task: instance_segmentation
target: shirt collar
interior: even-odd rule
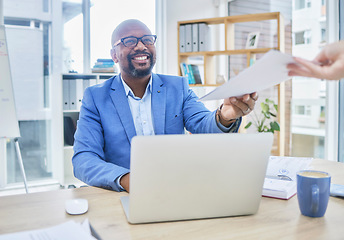
[[[130,94],[130,96],[135,97],[135,96],[131,89],[126,83],[123,79],[122,76],[120,76],[122,83],[124,87],[124,88],[127,98]],[[147,85],[146,90],[144,95],[146,95],[147,91],[150,93],[152,92],[152,74],[149,81],[149,83]]]

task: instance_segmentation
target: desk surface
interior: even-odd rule
[[[91,187],[73,189],[0,197],[0,234],[48,227],[71,220],[81,222],[87,217],[95,229],[103,239],[235,239],[308,239],[312,237],[316,239],[343,239],[344,233],[343,221],[344,217],[344,199],[331,197],[326,214],[321,218],[309,218],[300,214],[296,196],[288,200],[281,200],[263,197],[257,214],[249,216],[220,218],[199,220],[133,225],[127,223],[120,201],[120,197],[127,194]],[[315,169],[329,172],[332,177],[332,183],[344,184],[344,164],[315,159],[312,164]],[[89,210],[85,215],[71,216],[65,213],[64,206],[65,199],[86,198],[89,202]]]

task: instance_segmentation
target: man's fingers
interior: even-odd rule
[[[255,101],[256,101],[258,97],[259,96],[255,93],[251,94],[248,94],[244,96],[243,100],[246,105],[247,105],[248,109],[249,110],[245,109],[244,108],[245,114],[246,114],[252,110],[253,110],[253,109],[255,105]]]
[[[245,115],[249,113],[249,111],[250,113],[252,109],[248,107],[247,109],[242,112],[245,114]]]
[[[258,94],[259,93],[255,92],[251,94],[251,98],[255,101],[259,100],[258,99]]]
[[[235,110],[238,110],[242,112],[242,114],[246,115],[248,113],[253,109],[254,105],[254,102],[250,97],[249,100],[245,101],[246,97],[246,94],[241,101],[236,99],[231,100],[232,105],[235,105],[232,107],[236,107],[237,109]]]

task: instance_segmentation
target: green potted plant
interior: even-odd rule
[[[274,119],[277,117],[278,107],[278,106],[274,101],[267,98],[264,102],[261,103],[261,116],[257,116],[256,112],[252,112],[254,113],[253,119],[254,117],[253,123],[251,120],[245,127],[245,129],[247,129],[253,124],[257,127],[257,131],[260,132],[270,132],[274,133],[276,131],[280,131],[280,126],[278,122]],[[266,121],[269,120],[271,121]]]

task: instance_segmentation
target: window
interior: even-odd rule
[[[6,33],[10,62],[17,117],[19,122],[20,133],[19,144],[27,179],[28,181],[45,180],[53,178],[52,159],[52,137],[50,93],[51,79],[51,47],[52,43],[51,34],[51,22],[46,19],[51,19],[46,15],[50,13],[50,0],[33,0],[29,1],[11,0],[4,0],[4,22],[6,26]],[[0,182],[5,186],[10,184],[15,186],[18,182],[22,185],[22,177],[15,150],[15,146],[13,140],[8,140],[5,144],[5,161],[0,163],[2,168],[6,168],[6,174],[0,177]],[[11,16],[6,15],[6,9],[10,9]]]
[[[327,135],[327,130],[326,125],[330,123],[325,122],[327,109],[326,102],[326,83],[318,79],[314,79],[303,77],[294,77],[292,81],[292,101],[294,105],[291,117],[291,140],[291,155],[298,157],[310,157],[325,158],[325,139]],[[293,48],[292,52],[294,56],[299,56],[306,59],[313,59],[320,50],[326,41],[326,28],[327,18],[325,8],[325,1],[319,2],[319,5],[311,6],[311,1],[301,1],[295,0],[295,9],[292,13],[292,29],[303,29],[307,26],[306,30],[293,32],[294,37]],[[309,12],[306,14],[295,11],[302,8],[307,8]]]
[[[298,115],[304,115],[305,111],[305,106],[295,106],[295,110],[294,113]]]
[[[326,42],[326,30],[327,29],[323,28],[321,30],[321,42]]]
[[[295,0],[295,10],[298,10],[306,8],[311,8],[311,0]]]
[[[311,114],[311,106],[307,105],[308,106],[300,105],[296,105],[294,111],[295,114],[298,115],[306,115],[310,116]]]
[[[297,10],[305,8],[305,0],[295,0],[295,10]]]
[[[43,12],[47,12],[46,13],[50,12],[50,0],[43,0]]]
[[[339,128],[337,132],[338,132],[338,159],[340,162],[344,162],[344,147],[343,149],[344,141],[344,84],[343,80],[339,82],[339,107],[338,105],[339,113],[339,117],[338,122]],[[344,40],[344,13],[343,4],[344,4],[343,0],[341,0],[339,3],[340,8],[339,9],[339,38],[340,40]]]
[[[137,19],[145,23],[154,35],[155,31],[155,0],[144,0],[146,1],[138,0],[127,1],[115,0],[98,0],[92,2],[94,3],[90,10],[91,17],[90,21],[91,29],[91,68],[98,58],[111,58],[110,54],[111,44],[110,44],[112,32],[119,23],[127,19]],[[159,35],[157,40],[159,42]],[[113,14],[115,10],[116,14]]]
[[[311,8],[311,0],[306,0],[306,6],[307,8]]]
[[[82,0],[63,0],[63,16],[64,22],[63,29],[64,35],[63,57],[63,73],[71,73],[75,72],[82,73],[84,72],[83,65],[83,23],[82,4]]]
[[[155,28],[155,0],[148,0],[144,1],[138,0],[129,1],[111,0],[98,0],[96,1],[91,1],[90,15],[90,33],[91,37],[90,42],[90,56],[91,68],[98,58],[104,59],[111,58],[110,53],[111,46],[110,42],[112,32],[117,25],[124,20],[133,18],[138,19],[145,23],[154,34]],[[63,18],[65,19],[64,28],[63,68],[64,73],[75,72],[82,73],[87,72],[91,69],[83,69],[84,65],[83,47],[84,49],[83,27],[82,0],[63,0]],[[135,4],[135,8],[131,7]]]
[[[294,44],[296,45],[303,44],[305,43],[304,38],[304,32],[298,32],[293,35],[295,36],[294,39],[295,39]]]
[[[311,42],[311,31],[310,30],[306,30],[305,32],[304,30],[304,40],[305,44],[310,44]]]
[[[294,35],[294,40],[295,38],[294,43],[295,45],[306,44],[310,44],[311,42],[311,31],[309,30],[304,30],[306,31],[296,32]]]

